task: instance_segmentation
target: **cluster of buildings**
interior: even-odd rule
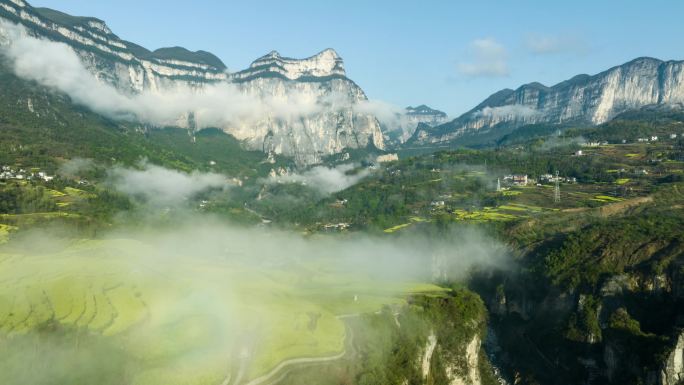
[[[661,139],[656,134],[651,136],[637,138],[636,141],[638,143],[642,143],[657,142]],[[606,145],[610,144],[606,141],[594,141],[592,142],[588,142],[581,144],[585,147],[597,147]],[[681,136],[675,133],[673,133],[668,135],[670,140],[675,140]],[[629,142],[626,138],[620,141],[622,144],[626,144]],[[682,134],[681,137],[684,138],[684,134]]]
[[[656,142],[660,140],[659,136],[655,135],[651,135],[653,136],[638,138],[636,142],[641,143]],[[680,135],[673,133],[668,135],[669,139],[671,140],[675,140],[680,137]],[[628,142],[625,140],[623,140],[623,144],[624,143]],[[681,135],[684,139],[684,134]]]
[[[557,182],[562,183],[577,183],[577,179],[574,177],[564,177],[560,176],[556,177],[555,175],[549,174],[544,174],[539,177],[539,182],[542,183],[553,183]]]
[[[565,177],[557,176],[550,174],[545,174],[541,175],[537,181],[524,174],[511,174],[503,177],[503,185],[508,186],[525,186],[529,184],[552,183],[577,183],[577,179],[574,177]],[[502,190],[501,186],[502,184],[500,178],[497,183],[497,190]]]
[[[36,172],[28,171],[24,169],[14,169],[13,167],[5,165],[1,167],[0,174],[0,180],[42,180],[46,182],[51,182],[54,178],[54,176],[49,176],[44,172],[40,171]]]
[[[609,144],[608,141],[596,141],[592,142],[588,142],[581,144],[585,147],[595,147],[604,146]]]
[[[349,229],[351,227],[351,223],[328,223],[330,224],[326,224],[322,225],[323,229],[327,231],[341,231]]]
[[[504,176],[503,180],[505,184],[516,186],[523,186],[528,184],[529,180],[528,175],[516,174],[510,174],[512,175],[508,175]]]
[[[641,143],[648,142],[655,142],[659,140],[659,137],[657,136],[651,136],[650,138],[646,137],[647,138],[639,138],[638,137],[637,142]],[[676,134],[672,134],[674,135],[674,138],[672,139],[676,139]]]
[[[387,163],[397,161],[399,160],[398,154],[394,153],[390,153],[390,154],[381,155],[376,158],[377,163]]]

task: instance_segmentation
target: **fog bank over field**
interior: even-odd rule
[[[346,351],[348,331],[344,318],[376,313],[386,307],[398,309],[415,293],[440,294],[454,283],[465,281],[474,270],[508,268],[507,247],[474,228],[443,229],[436,233],[404,232],[376,235],[357,233],[305,235],[277,227],[237,226],[216,215],[196,211],[193,204],[205,190],[231,198],[228,189],[239,189],[226,174],[175,171],[143,162],[132,168],[110,166],[100,187],[110,189],[133,198],[135,210],[123,213],[112,228],[100,231],[95,239],[87,239],[76,229],[22,230],[0,249],[0,349],[7,353],[0,360],[0,384],[42,383],[57,378],[59,383],[74,383],[76,379],[99,383],[98,375],[105,372],[108,383],[115,384],[124,373],[135,384],[243,384],[270,371],[284,361],[304,357],[335,357]],[[303,183],[325,194],[348,187],[367,175],[368,171],[355,172],[353,164],[331,168],[317,167],[288,177],[283,183]],[[101,167],[86,159],[67,161],[59,172],[74,179]],[[464,167],[463,172],[475,172],[479,167]]]
[[[96,375],[98,368],[115,378],[122,372],[151,384],[162,383],[186,369],[221,383],[226,375],[252,378],[271,369],[282,360],[297,357],[330,356],[344,350],[345,326],[339,316],[379,311],[381,304],[399,304],[413,291],[438,290],[429,282],[462,281],[473,268],[505,267],[505,248],[475,230],[455,230],[438,238],[414,235],[377,237],[355,234],[340,236],[304,236],[286,231],[237,227],[207,216],[179,214],[166,223],[137,226],[134,231],[120,228],[91,241],[69,240],[42,232],[25,233],[0,250],[0,260],[13,262],[0,270],[0,300],[24,299],[34,310],[26,316],[16,306],[7,309],[37,327],[25,329],[25,338],[0,336],[0,343],[9,358],[0,360],[0,379],[4,384],[39,383],[58,373],[67,384],[71,378]],[[68,342],[79,326],[92,333],[77,347]],[[49,325],[51,332],[38,339],[38,325]],[[74,312],[94,313],[91,319],[75,318]],[[95,311],[87,300],[100,298]],[[41,361],[41,370],[34,370],[35,361]],[[25,328],[14,323],[3,327]],[[158,362],[155,369],[144,362]]]

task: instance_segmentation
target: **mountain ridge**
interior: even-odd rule
[[[216,56],[206,51],[193,52],[181,47],[168,47],[151,51],[139,45],[121,39],[100,19],[74,16],[48,9],[35,9],[23,0],[0,0],[0,20],[5,19],[24,26],[31,36],[67,44],[76,52],[86,68],[98,81],[108,84],[124,95],[160,95],[189,91],[199,94],[217,91],[208,87],[216,85],[233,94],[243,95],[241,100],[227,99],[225,108],[214,105],[215,111],[208,115],[225,119],[219,124],[212,122],[207,126],[218,127],[241,141],[248,149],[292,157],[299,164],[306,165],[318,163],[328,156],[340,153],[347,149],[384,148],[384,141],[379,122],[372,112],[356,107],[369,99],[359,86],[347,77],[342,58],[332,49],[328,48],[308,58],[292,59],[274,51],[255,60],[250,67],[242,71],[229,73],[224,63]],[[202,129],[206,126],[198,123],[196,111],[186,110],[173,117],[176,126],[193,130]],[[243,109],[228,117],[223,110],[235,102]],[[245,120],[243,114],[251,114],[249,119]],[[275,110],[271,109],[269,103],[275,104]]]
[[[594,75],[581,74],[549,86],[536,82],[524,84],[515,89],[503,89],[492,94],[477,106],[448,123],[433,128],[423,127],[414,134],[410,142],[424,145],[456,141],[464,137],[476,137],[480,135],[496,136],[499,130],[502,136],[521,126],[541,123],[554,124],[577,123],[592,125],[604,123],[623,112],[655,104],[676,104],[684,101],[684,61],[670,60],[662,60],[650,57],[639,57],[624,63],[610,68]]]

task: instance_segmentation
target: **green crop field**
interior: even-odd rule
[[[245,379],[258,377],[288,358],[331,356],[344,350],[345,325],[337,316],[379,311],[383,305],[403,303],[406,293],[441,291],[439,287],[418,282],[383,282],[355,274],[336,271],[328,259],[304,262],[294,259],[266,268],[260,263],[229,257],[212,258],[174,255],[168,257],[144,243],[126,239],[76,241],[61,249],[39,250],[13,249],[11,243],[0,250],[0,348],[7,350],[8,357],[22,357],[26,348],[20,341],[39,335],[46,325],[57,325],[65,330],[77,330],[79,336],[68,348],[86,356],[101,346],[112,346],[131,361],[125,369],[133,384],[219,384],[227,377],[242,371]],[[4,370],[0,359],[0,381],[13,373]],[[53,358],[43,357],[48,366]]]
[[[0,224],[0,244],[5,243],[8,239],[10,231],[12,231],[16,229],[16,227],[2,224]]]

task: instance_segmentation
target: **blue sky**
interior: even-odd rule
[[[684,1],[673,0],[629,1],[460,1],[346,0],[342,1],[300,0],[223,1],[213,0],[175,1],[148,0],[28,0],[32,5],[49,7],[80,16],[94,16],[106,21],[110,28],[121,37],[151,49],[178,45],[193,50],[207,50],[221,58],[231,70],[242,70],[258,57],[274,49],[289,57],[307,57],[329,47],[335,48],[344,59],[348,75],[364,89],[369,97],[402,106],[424,104],[443,110],[455,117],[473,107],[489,95],[503,88],[515,88],[522,84],[535,81],[551,85],[580,73],[593,74],[640,56],[651,56],[663,59],[684,59]]]

